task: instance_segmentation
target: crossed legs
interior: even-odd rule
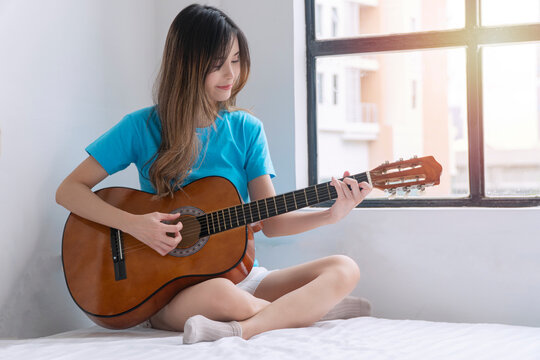
[[[308,326],[317,321],[354,289],[360,277],[359,269],[355,262],[346,256],[336,255],[272,272],[261,281],[254,295],[239,289],[229,280],[220,278],[211,279],[183,290],[166,306],[151,318],[152,326],[163,330],[183,331],[186,320],[192,316],[199,314],[209,319],[222,322],[237,321],[241,328],[242,338],[248,339],[257,334],[274,329]]]

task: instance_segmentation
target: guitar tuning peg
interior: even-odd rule
[[[424,192],[425,194],[425,185],[419,185],[418,188],[419,192],[423,194]]]
[[[388,190],[389,195],[388,197],[389,199],[393,199],[397,196],[397,192],[395,188],[393,189]]]

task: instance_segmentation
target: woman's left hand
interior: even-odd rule
[[[348,177],[350,174],[347,170],[344,174],[344,179],[341,181],[333,177],[330,184],[335,187],[338,197],[332,207],[328,210],[330,214],[331,222],[335,223],[343,218],[354,208],[363,201],[363,199],[372,191],[372,186],[365,182],[358,183],[358,181],[353,178]],[[351,186],[352,190],[347,186],[347,184]]]

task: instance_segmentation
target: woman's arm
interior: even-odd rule
[[[155,250],[163,256],[176,247],[181,239],[179,232],[183,224],[169,225],[161,222],[165,220],[175,220],[180,214],[170,214],[154,213],[142,215],[135,215],[112,206],[93,193],[91,189],[108,176],[107,172],[103,168],[93,157],[89,156],[61,183],[56,193],[56,202],[70,211],[89,220],[111,227],[117,228],[132,235]],[[167,236],[166,232],[175,233],[175,238]]]
[[[368,183],[363,182],[359,184],[355,179],[349,178],[345,178],[343,182],[333,178],[331,184],[336,187],[338,197],[332,207],[326,210],[317,212],[292,212],[269,218],[263,221],[263,232],[266,236],[270,237],[292,235],[304,232],[324,225],[336,223],[344,217],[365,198],[372,188]],[[256,178],[249,182],[248,187],[250,197],[252,201],[258,200],[269,197],[276,196],[275,191],[269,175],[264,175]],[[349,172],[345,172],[344,177],[350,176]],[[347,186],[351,186],[352,190]]]
[[[91,189],[103,180],[109,175],[103,168],[93,157],[89,156],[61,183],[56,193],[56,202],[77,215],[98,223],[125,231],[131,214],[110,205],[93,193]]]

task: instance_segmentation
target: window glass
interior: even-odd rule
[[[402,33],[424,31],[454,29],[464,27],[464,0],[315,0],[315,29],[317,39],[323,39],[353,37],[365,35]]]
[[[535,23],[540,22],[540,0],[514,0],[510,2],[501,0],[481,0],[481,23],[485,26],[510,25],[514,24]]]
[[[346,169],[355,174],[372,169],[386,161],[433,155],[443,167],[440,185],[426,189],[426,195],[435,197],[462,196],[468,195],[468,149],[467,130],[465,52],[463,48],[441,50],[415,51],[403,53],[388,53],[373,55],[353,55],[320,57],[316,59],[317,79],[335,77],[336,82],[326,82],[317,89],[325,93],[316,96],[324,101],[317,103],[317,134],[318,182],[328,181],[332,176],[341,177]],[[374,198],[386,196],[382,191],[373,191],[370,197]],[[413,191],[409,197],[414,198],[417,194]]]
[[[540,196],[540,43],[506,46],[487,46],[483,48],[483,87],[484,145],[486,196]]]

